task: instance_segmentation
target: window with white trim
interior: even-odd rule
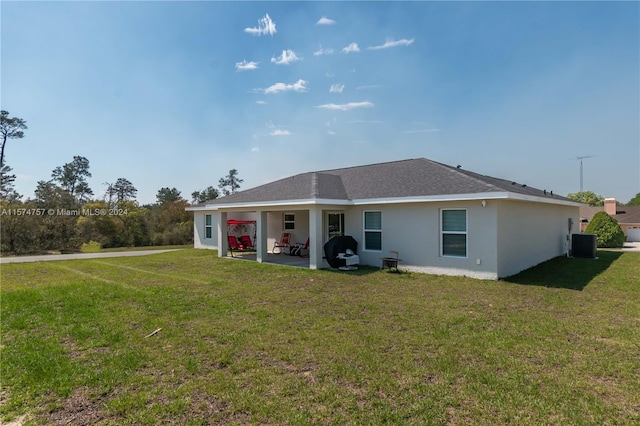
[[[441,256],[454,257],[467,257],[467,209],[443,209],[441,212]]]
[[[285,213],[283,216],[283,229],[286,230],[294,230],[295,228],[295,214],[291,213]]]
[[[205,217],[205,238],[207,239],[211,239],[212,237],[212,215],[210,214],[206,214]]]
[[[382,228],[381,224],[382,220],[382,216],[381,211],[364,211],[364,250],[375,251],[382,251]]]

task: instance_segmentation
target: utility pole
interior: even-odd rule
[[[582,194],[583,190],[583,159],[589,158],[593,158],[595,156],[577,156],[575,159],[580,161],[580,191]]]

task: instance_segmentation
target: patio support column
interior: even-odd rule
[[[218,230],[217,234],[218,240],[218,257],[226,257],[228,249],[228,239],[227,212],[220,212],[220,217],[218,223]]]
[[[322,246],[323,222],[322,213],[324,212],[320,206],[312,206],[309,210],[309,239],[310,237],[309,246],[309,265],[310,269],[321,269],[323,264],[322,261],[323,257]]]
[[[256,243],[255,241],[256,249],[256,260],[261,263],[267,260],[267,211],[257,211],[256,214]]]

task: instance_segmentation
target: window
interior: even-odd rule
[[[294,230],[295,228],[295,215],[292,213],[285,213],[283,217],[284,218],[283,229],[286,230]]]
[[[381,215],[381,211],[364,211],[364,250],[378,251],[382,251],[382,236]]]
[[[206,214],[205,217],[205,238],[207,239],[211,239],[212,237],[212,215],[210,214]]]
[[[463,209],[452,210],[441,210],[441,255],[455,257],[467,257],[467,211]]]

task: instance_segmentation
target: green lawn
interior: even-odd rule
[[[559,258],[501,282],[362,269],[349,273],[307,270],[217,257],[209,250],[185,250],[143,257],[1,265],[1,370],[0,415],[6,421],[26,414],[26,424],[86,424],[137,425],[173,424],[366,425],[393,424],[640,425],[640,253],[599,252],[600,260]]]

